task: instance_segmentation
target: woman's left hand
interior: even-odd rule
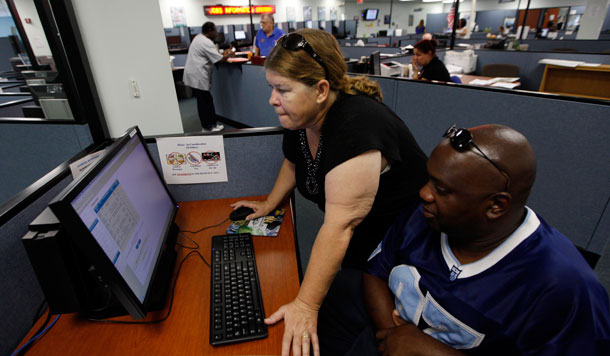
[[[290,303],[282,306],[272,315],[265,319],[265,323],[269,325],[274,324],[283,319],[285,326],[282,344],[282,356],[289,356],[292,344],[292,354],[295,356],[309,356],[311,346],[315,356],[320,356],[317,326],[318,310],[302,302],[298,297]]]

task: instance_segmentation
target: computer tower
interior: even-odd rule
[[[46,232],[34,231],[28,231],[22,240],[24,246],[39,283],[50,309],[51,314],[60,314],[80,311],[80,302],[79,294],[83,292],[78,287],[82,284],[78,282],[79,277],[74,275],[78,269],[74,258],[66,258],[63,245],[61,234],[60,230],[51,230]]]

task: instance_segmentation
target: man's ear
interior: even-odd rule
[[[318,104],[322,103],[328,98],[330,91],[330,84],[326,79],[322,79],[324,80],[321,80],[316,84],[317,96],[316,100]]]
[[[489,200],[489,204],[488,208],[486,212],[487,218],[491,220],[499,218],[508,212],[512,201],[512,197],[510,193],[506,192],[500,192],[493,195]]]

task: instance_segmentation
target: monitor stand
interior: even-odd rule
[[[147,312],[162,310],[165,306],[171,282],[177,255],[175,251],[175,246],[179,228],[175,223],[172,223],[167,238],[157,269],[157,273],[151,283],[151,288],[145,308]],[[79,314],[82,318],[89,319],[103,319],[120,316],[129,314],[112,292],[109,286],[105,285],[92,266],[86,271],[94,282],[87,289],[92,291],[87,298],[87,305],[84,305]]]

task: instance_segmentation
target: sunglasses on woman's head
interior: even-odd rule
[[[325,71],[326,78],[328,78],[328,70],[323,60],[313,49],[303,36],[297,33],[289,33],[291,34],[284,35],[279,38],[277,43],[287,50],[296,51],[303,49],[307,53],[323,67]]]
[[[471,133],[468,129],[462,128],[457,128],[455,123],[445,131],[442,138],[449,138],[450,144],[456,151],[461,152],[467,151],[471,144],[481,155],[484,158],[488,161],[505,177],[506,181],[505,189],[504,191],[508,192],[510,185],[510,179],[507,173],[505,172],[492,160],[474,143],[473,138]]]

